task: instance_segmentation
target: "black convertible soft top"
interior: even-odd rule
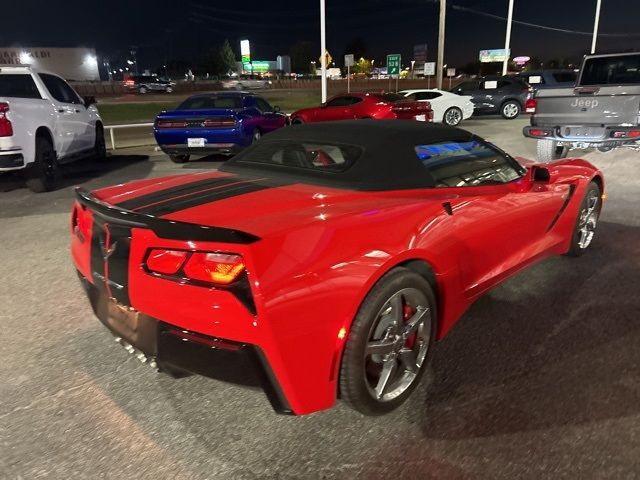
[[[432,187],[435,183],[417,156],[415,149],[416,145],[426,145],[442,142],[467,142],[475,138],[472,134],[464,130],[440,124],[434,124],[408,120],[355,120],[351,121],[325,122],[292,126],[280,129],[263,137],[258,144],[245,150],[226,163],[220,170],[237,173],[264,175],[274,178],[281,178],[302,183],[320,184],[334,187],[361,190],[388,190]],[[340,172],[328,172],[311,169],[251,162],[252,152],[261,145],[267,143],[323,143],[359,147],[363,152],[350,168]]]

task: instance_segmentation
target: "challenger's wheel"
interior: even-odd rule
[[[304,124],[304,122],[301,118],[297,117],[295,118],[293,118],[291,122],[291,125],[300,125]]]
[[[602,198],[600,188],[595,182],[591,182],[588,187],[584,197],[581,203],[573,234],[570,248],[567,255],[576,257],[582,255],[591,244],[595,233],[602,205]]]
[[[53,147],[50,140],[44,137],[40,136],[36,138],[36,144],[35,161],[25,170],[26,184],[29,189],[35,193],[39,193],[55,189],[58,177],[58,166]]]
[[[104,133],[104,128],[100,125],[96,125],[95,143],[94,147],[95,157],[98,160],[104,160],[106,157],[106,147]]]
[[[178,164],[185,163],[189,161],[190,155],[186,154],[180,154],[176,155],[169,155],[171,161]]]
[[[444,123],[450,126],[457,126],[462,120],[463,116],[462,112],[459,108],[455,107],[451,107],[444,112],[443,119]]]
[[[260,140],[262,135],[260,130],[259,129],[255,129],[252,136],[252,144],[256,143]]]
[[[537,141],[536,149],[537,147],[537,158],[539,162],[548,163],[552,162],[559,159],[567,157],[568,152],[568,148],[559,144],[558,142],[551,140],[545,140],[541,139]]]
[[[398,267],[383,276],[368,294],[361,306],[352,325],[345,347],[340,372],[340,396],[355,409],[366,415],[379,415],[393,410],[405,401],[418,384],[429,358],[436,331],[436,305],[434,293],[429,284],[423,277],[406,268]]]
[[[520,113],[521,109],[520,104],[516,101],[511,100],[504,103],[501,108],[501,115],[506,119],[513,119],[517,118]]]

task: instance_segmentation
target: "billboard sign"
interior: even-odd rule
[[[417,70],[421,69],[427,60],[427,44],[418,44],[413,46],[413,52],[414,68]]]
[[[481,63],[502,62],[509,57],[510,51],[505,49],[491,49],[489,50],[480,50],[479,55],[479,60]]]
[[[350,67],[354,66],[354,54],[346,54],[344,57],[344,63],[346,67]]]
[[[513,58],[514,63],[516,63],[518,65],[523,65],[530,61],[530,57],[528,56],[519,56]]]
[[[250,52],[250,45],[249,40],[241,40],[240,43],[241,56],[241,60],[243,63],[247,63],[251,61]]]

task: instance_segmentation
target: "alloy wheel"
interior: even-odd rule
[[[458,125],[461,122],[462,118],[461,111],[456,108],[451,108],[445,112],[445,122],[447,125],[454,126]]]
[[[588,193],[586,205],[581,211],[578,225],[579,237],[578,245],[582,249],[586,249],[591,243],[593,239],[597,225],[598,215],[599,196],[597,192],[592,190]]]
[[[514,103],[507,103],[503,108],[503,113],[505,117],[510,118],[514,118],[518,115],[519,111],[519,110],[518,106]]]
[[[388,402],[398,397],[410,387],[417,378],[426,357],[432,328],[432,318],[428,300],[423,292],[414,288],[404,288],[393,295],[384,303],[371,327],[365,350],[364,369],[365,382],[370,395],[379,402]]]

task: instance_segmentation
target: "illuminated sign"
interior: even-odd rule
[[[248,72],[253,72],[258,73],[269,72],[269,61],[256,61],[251,62],[243,62],[243,69]]]
[[[251,61],[250,56],[250,45],[249,40],[241,40],[240,42],[241,58],[243,63],[249,62]]]
[[[529,61],[531,57],[527,56],[519,56],[513,58],[514,63],[515,63],[518,65],[523,65]]]
[[[481,50],[479,53],[479,60],[481,63],[502,62],[509,57],[510,51],[503,49],[492,49],[490,50]]]

